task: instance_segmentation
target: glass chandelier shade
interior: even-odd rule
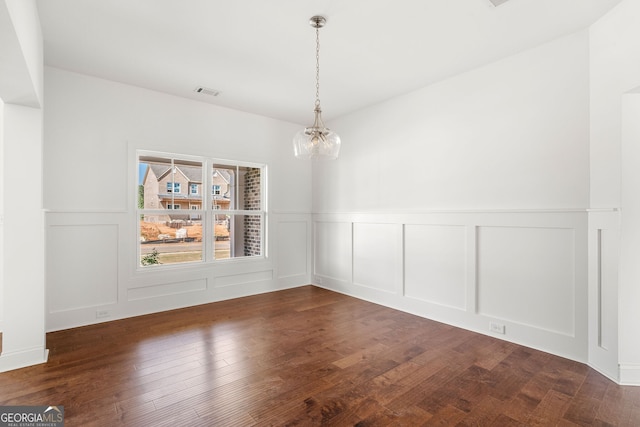
[[[299,131],[294,137],[294,153],[297,158],[304,159],[337,159],[339,153],[341,141],[339,135],[324,126],[321,115],[321,111],[319,105],[315,108],[315,117],[314,124]]]
[[[339,153],[341,142],[340,138],[336,133],[325,127],[321,113],[319,94],[319,28],[323,27],[326,22],[325,18],[321,16],[315,16],[310,19],[310,25],[316,29],[316,95],[313,125],[300,130],[294,137],[293,141],[294,149],[294,153],[297,158],[304,159],[321,160],[326,159],[330,160],[337,159]]]

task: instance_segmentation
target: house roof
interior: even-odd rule
[[[202,168],[200,167],[184,165],[176,165],[175,168],[177,173],[181,173],[190,183],[202,183]],[[170,172],[171,166],[166,164],[149,163],[149,167],[157,178],[159,180],[163,178],[166,174]],[[213,171],[219,173],[223,180],[227,183],[231,183],[231,175],[227,170],[215,168]]]
[[[202,183],[202,168],[198,167],[186,166],[182,165],[176,167],[185,175],[189,182],[194,183]]]
[[[168,172],[170,168],[170,166],[160,164],[156,164],[150,163],[152,164],[148,164],[149,169],[150,169],[158,180]],[[148,177],[148,173],[147,171],[147,175]]]

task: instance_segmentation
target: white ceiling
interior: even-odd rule
[[[321,95],[324,119],[328,120],[527,49],[589,26],[621,0],[510,0],[496,8],[489,0],[63,0],[37,0],[45,45],[45,61],[47,65],[262,115],[304,124],[311,121],[315,92],[315,31],[307,24],[310,17],[318,13],[327,17],[327,25],[320,31],[321,51]],[[222,91],[216,98],[194,93],[198,85]]]

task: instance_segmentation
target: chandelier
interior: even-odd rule
[[[293,140],[295,157],[303,159],[337,159],[341,142],[340,138],[336,133],[325,127],[321,114],[319,91],[320,86],[319,79],[320,72],[319,59],[319,51],[320,47],[319,38],[319,29],[325,25],[326,19],[322,16],[313,16],[310,20],[310,26],[316,29],[316,95],[314,113],[314,121],[312,126],[304,128],[295,135]]]

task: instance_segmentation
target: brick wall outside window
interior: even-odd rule
[[[246,215],[244,218],[244,226],[245,230],[244,239],[244,256],[257,256],[261,255],[261,215]],[[259,211],[261,208],[261,185],[260,174],[261,170],[258,168],[250,168],[245,174],[244,197],[244,209]]]

